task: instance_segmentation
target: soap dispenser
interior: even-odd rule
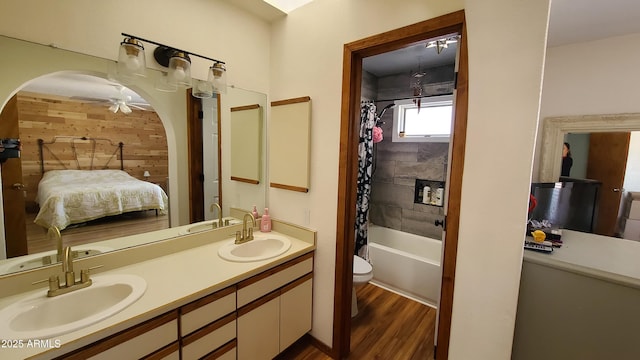
[[[272,227],[270,216],[267,208],[264,209],[264,213],[262,216],[260,226],[260,231],[263,232],[270,232],[271,230],[271,225]]]
[[[259,215],[257,211],[257,207],[258,206],[254,205],[253,206],[252,212],[251,212],[255,220],[258,220],[259,219]]]

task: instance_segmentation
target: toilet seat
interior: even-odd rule
[[[373,269],[370,263],[359,257],[354,254],[353,269],[353,283],[357,285],[365,284],[370,281],[373,277]]]
[[[356,255],[354,255],[353,268],[353,274],[356,275],[365,275],[369,273],[373,270],[371,264],[367,262],[367,261]]]

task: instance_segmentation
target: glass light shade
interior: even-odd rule
[[[145,77],[146,75],[146,65],[144,48],[138,40],[131,38],[126,38],[120,45],[118,64],[118,74],[124,77],[140,76]]]
[[[213,85],[208,81],[193,79],[192,96],[199,98],[209,98],[213,97]]]
[[[157,77],[155,82],[154,84],[154,88],[159,91],[166,92],[176,92],[177,90],[177,86],[175,85],[169,84],[168,72],[161,72]]]
[[[166,72],[161,72],[156,79],[156,80],[154,84],[154,88],[159,91],[166,92],[175,92],[177,91],[177,87],[175,84],[173,85],[169,83],[168,73]]]
[[[225,64],[217,62],[210,67],[208,77],[208,81],[212,84],[214,93],[221,93],[226,94],[227,90],[226,69]]]
[[[179,86],[190,87],[192,82],[190,69],[191,65],[191,62],[187,54],[180,52],[175,52],[172,56],[169,61],[168,82],[171,85]]]
[[[150,175],[149,171],[144,171],[143,176],[143,177],[147,178],[151,176]]]

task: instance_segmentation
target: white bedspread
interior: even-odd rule
[[[168,207],[168,199],[166,194],[158,185],[137,179],[120,170],[52,170],[45,173],[38,186],[38,194],[36,200],[40,206],[40,210],[34,222],[39,225],[45,227],[56,226],[60,231],[71,224],[80,223],[108,216],[134,211],[157,209],[161,214],[165,214]]]

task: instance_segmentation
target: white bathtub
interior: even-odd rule
[[[368,232],[369,242],[369,253],[373,268],[373,278],[372,283],[396,292],[425,304],[436,307],[439,301],[441,280],[441,268],[440,264],[442,243],[441,241],[396,230],[370,224]]]

